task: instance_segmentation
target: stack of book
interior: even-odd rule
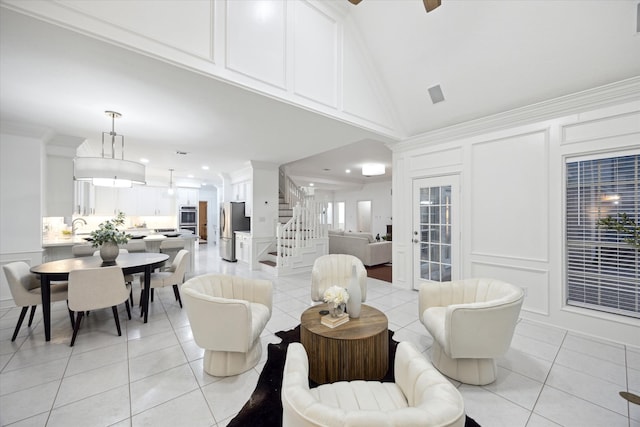
[[[334,328],[345,323],[349,321],[349,316],[347,313],[343,313],[337,317],[333,317],[329,314],[321,317],[321,323],[326,326],[330,328]]]

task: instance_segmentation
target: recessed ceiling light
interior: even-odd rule
[[[207,184],[203,182],[201,185],[202,186],[206,186]]]
[[[385,166],[384,164],[374,163],[370,163],[368,164],[363,164],[362,167],[362,175],[367,176],[385,175]]]
[[[203,165],[202,168],[204,170],[209,170],[209,166],[205,165]]]
[[[188,177],[189,178],[194,178],[194,175],[193,174],[189,174]]]
[[[313,187],[314,185],[314,183],[310,183],[309,186]]]
[[[140,158],[140,162],[143,163],[149,163],[149,159],[144,158]]]
[[[352,172],[351,171],[350,169],[346,169],[345,172],[346,173],[348,174]]]

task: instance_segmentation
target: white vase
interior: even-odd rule
[[[361,310],[361,303],[362,295],[360,285],[357,276],[356,267],[357,266],[353,265],[351,278],[348,286],[347,291],[349,295],[349,299],[347,303],[347,311],[350,318],[359,318]]]

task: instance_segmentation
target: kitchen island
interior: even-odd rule
[[[43,251],[42,263],[63,259],[74,258],[72,247],[76,245],[82,245],[90,248],[92,244],[88,240],[89,234],[70,236],[58,235],[50,237],[44,236],[42,245]],[[175,242],[182,241],[184,245],[183,248],[187,250],[193,255],[189,257],[190,262],[187,268],[187,272],[192,272],[195,268],[195,263],[193,254],[198,236],[193,234],[176,232],[174,233],[166,233],[164,241],[168,241]],[[151,230],[140,231],[139,229],[125,230],[134,236],[128,243],[120,246],[132,253],[147,251],[144,239],[145,236],[159,235],[162,233],[156,233]]]

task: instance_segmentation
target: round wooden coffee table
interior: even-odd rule
[[[309,377],[318,384],[323,384],[346,380],[379,380],[384,377],[388,369],[388,321],[384,313],[372,307],[363,304],[360,317],[356,319],[351,319],[346,323],[334,328],[330,328],[321,324],[321,316],[318,311],[327,309],[327,304],[320,304],[307,309],[301,316],[300,337],[309,357]]]

